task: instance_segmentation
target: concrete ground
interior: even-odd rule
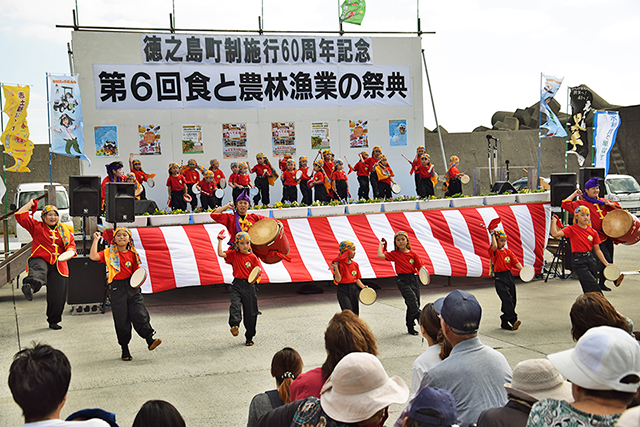
[[[38,293],[32,302],[26,301],[20,291],[9,285],[0,288],[0,371],[6,376],[13,354],[33,341],[47,343],[65,352],[72,364],[73,374],[67,402],[62,412],[63,418],[81,408],[99,407],[116,413],[120,426],[130,426],[140,406],[149,399],[164,399],[175,405],[184,417],[189,427],[208,426],[242,426],[246,424],[248,406],[253,395],[275,387],[269,371],[272,354],[286,346],[294,347],[302,355],[306,370],[320,366],[324,360],[323,334],[329,320],[339,308],[332,284],[320,283],[325,292],[317,295],[297,295],[297,284],[263,285],[259,293],[259,306],[264,314],[259,317],[254,347],[244,347],[244,336],[234,337],[228,332],[228,294],[223,286],[188,288],[144,296],[152,323],[163,343],[153,352],[148,351],[145,342],[134,334],[131,345],[133,362],[122,362],[110,313],[78,315],[65,310],[61,331],[48,330],[45,318],[45,291]],[[452,278],[450,287],[446,286],[448,278],[436,277],[430,286],[422,288],[422,305],[438,298],[457,288],[472,292],[484,307],[480,335],[482,342],[502,351],[513,368],[520,361],[573,347],[570,331],[569,308],[582,290],[577,280],[553,278],[518,284],[518,312],[523,324],[517,332],[505,331],[499,328],[500,304],[491,279]],[[378,280],[381,287],[376,304],[361,307],[361,316],[371,327],[378,340],[381,361],[390,375],[399,375],[410,385],[412,363],[427,347],[419,337],[407,335],[404,323],[405,306],[393,280]],[[640,276],[626,277],[623,286],[605,294],[615,307],[640,325],[636,286],[640,284]],[[20,409],[13,401],[4,376],[0,389],[0,426],[17,426],[23,424]],[[639,269],[640,246],[617,246],[615,262],[623,271]],[[392,423],[400,408],[394,405],[388,426]]]

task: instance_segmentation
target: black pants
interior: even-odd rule
[[[605,258],[609,263],[613,263],[614,245],[612,239],[608,238],[600,244],[600,248]],[[599,286],[602,290],[606,280],[604,276],[604,271],[605,267],[599,259],[597,259],[599,280],[598,281]]]
[[[127,346],[131,339],[131,329],[132,325],[138,335],[147,340],[151,338],[155,332],[150,324],[150,318],[144,303],[143,297],[140,288],[132,288],[130,285],[130,279],[114,280],[110,285],[110,296],[112,313],[119,346]]]
[[[573,252],[572,257],[573,269],[572,271],[577,274],[583,291],[583,293],[594,292],[602,293],[597,281],[598,273],[598,262],[593,256],[591,252],[580,253],[578,252]]]
[[[515,309],[516,303],[516,289],[513,274],[509,271],[495,272],[495,289],[501,301],[501,310],[503,314],[500,316],[502,325],[508,326],[512,326],[518,319]]]
[[[209,196],[203,193],[202,192],[200,196],[201,206],[203,210],[210,209],[214,209],[220,205],[216,205],[216,201],[217,199],[213,196]]]
[[[295,185],[283,185],[283,202],[289,202],[287,203],[297,202],[297,186]]]
[[[300,188],[300,191],[302,195],[302,203],[306,205],[311,205],[313,200],[312,191],[312,190],[308,185],[309,180],[300,180],[299,184]]]
[[[237,199],[244,189],[243,187],[234,187],[232,191],[232,200],[234,204],[236,203]]]
[[[406,325],[408,329],[413,329],[417,320],[418,322],[420,315],[420,292],[417,275],[413,274],[398,274],[396,282],[399,290],[404,299],[406,307]]]
[[[359,287],[354,283],[349,284],[338,284],[337,289],[337,297],[341,310],[347,309],[352,311],[355,315],[359,315]]]
[[[191,210],[195,209],[198,205],[198,199],[193,191],[193,186],[196,184],[192,183],[186,183],[187,190],[187,194],[189,194],[190,195],[192,200],[189,204],[191,206]]]
[[[214,209],[218,207],[222,206],[222,198],[220,198],[216,197],[215,193],[215,189],[214,192],[212,196],[212,201]],[[235,201],[234,202],[235,204]]]
[[[381,197],[379,193],[378,179],[377,172],[374,170],[370,175],[370,182],[372,189],[373,198],[379,198]]]
[[[367,176],[358,176],[357,178],[359,183],[358,196],[359,199],[363,199],[368,200],[369,198],[369,177]]]
[[[46,311],[48,324],[56,324],[61,322],[67,296],[68,282],[68,278],[63,276],[59,273],[56,265],[50,264],[41,258],[32,258],[28,259],[28,275],[24,278],[23,283],[27,283],[32,287],[33,293],[37,293],[43,286],[47,286],[47,307]]]
[[[420,197],[425,197],[420,195],[423,193],[421,178],[420,180],[419,174],[418,172],[414,172],[414,179],[416,191],[416,194]]]
[[[335,182],[337,193],[337,197],[341,200],[348,200],[348,196],[347,181],[345,180],[337,180]]]
[[[175,209],[186,210],[187,208],[187,203],[184,199],[184,192],[182,191],[171,191],[171,202],[170,207],[175,210]]]
[[[262,177],[256,177],[254,183],[259,192],[253,199],[254,205],[258,205],[261,199],[263,205],[270,205],[269,183],[268,178]]]
[[[378,181],[378,196],[375,196],[385,199],[391,199],[392,197],[391,187],[390,184],[386,183],[387,182]]]
[[[447,192],[445,193],[445,197],[453,196],[453,195],[457,194],[462,193],[462,185],[460,179],[456,178],[454,178],[449,180],[449,184]]]
[[[328,201],[328,199],[326,189],[322,183],[314,185],[314,200],[317,201],[323,202],[323,203]]]
[[[420,184],[418,188],[417,186],[418,191],[418,195],[420,198],[424,198],[430,196],[434,196],[434,190],[433,183],[430,178],[420,178],[419,180]]]
[[[256,334],[256,326],[258,313],[257,296],[257,285],[249,283],[247,279],[242,279],[234,278],[230,291],[230,295],[229,324],[231,327],[240,325],[244,314],[244,325],[246,330],[245,335],[247,341],[251,340]]]
[[[143,184],[139,184],[142,186],[142,191],[141,191],[139,200],[147,200],[146,197],[146,190]]]

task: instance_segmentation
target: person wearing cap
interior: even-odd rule
[[[222,179],[225,179],[225,175],[219,167],[219,163],[217,159],[210,159],[210,165],[209,169],[213,174],[213,179],[215,186],[213,193],[213,207],[214,209],[222,205],[222,198],[218,198],[215,194],[215,190],[219,189],[223,189],[220,183]]]
[[[409,388],[399,376],[389,378],[383,366],[376,356],[366,353],[353,352],[343,357],[323,386],[319,399],[313,396],[284,405],[262,416],[258,422],[258,427],[281,426],[308,427],[312,426],[339,427],[374,426],[383,425],[388,416],[388,407],[392,404],[404,404],[409,396]]]
[[[395,176],[389,164],[385,155],[380,155],[379,161],[375,167],[375,171],[377,175],[378,193],[379,197],[386,199],[391,199],[392,197],[391,185],[396,183],[393,178]]]
[[[203,172],[203,176],[201,181],[194,186],[199,189],[200,193],[200,200],[202,209],[204,210],[217,208],[219,205],[218,199],[216,198],[214,194],[216,190],[216,184],[214,180],[214,173],[207,169]]]
[[[146,190],[142,184],[151,178],[151,179],[155,177],[155,174],[146,174],[143,170],[141,164],[141,160],[133,158],[134,153],[130,153],[129,162],[130,172],[134,174],[140,186],[142,186],[142,191],[140,194],[139,200],[146,200]]]
[[[175,162],[171,162],[168,169],[169,175],[166,184],[168,191],[168,206],[172,209],[183,210],[187,210],[187,203],[184,197],[188,196],[187,189],[185,184],[183,175],[180,172],[180,168]]]
[[[457,156],[451,156],[450,158],[448,170],[445,176],[446,180],[444,185],[443,183],[443,190],[446,191],[445,197],[449,197],[463,192],[462,190],[461,177],[465,175],[459,171],[458,168],[460,160]]]
[[[235,235],[240,231],[248,232],[251,227],[257,222],[268,217],[253,213],[247,213],[250,206],[250,198],[248,194],[248,190],[244,189],[239,195],[235,202],[229,201],[226,205],[216,208],[210,215],[214,221],[225,226],[229,233],[230,238],[229,243],[235,242]],[[235,210],[233,213],[224,213],[229,209]],[[280,222],[277,223],[282,226]]]
[[[283,186],[282,203],[290,203],[297,202],[297,190],[298,180],[296,177],[296,165],[294,160],[291,158],[286,161],[286,170],[282,172],[281,179]]]
[[[302,204],[309,206],[312,204],[313,196],[312,191],[308,184],[311,178],[311,174],[309,169],[307,157],[303,156],[299,158],[299,166],[298,171],[300,171],[302,175],[299,181],[299,185],[302,198]]]
[[[556,426],[586,426],[613,427],[634,397],[638,395],[638,389],[640,385],[640,347],[634,338],[621,329],[608,326],[600,326],[588,330],[578,341],[575,348],[546,356],[555,368],[570,381],[574,402],[550,398],[539,401],[532,406],[527,425],[529,427]]]
[[[601,242],[599,246],[609,264],[613,262],[614,248],[614,242],[604,234],[602,226],[602,221],[609,212],[613,210],[621,209],[619,203],[599,197],[599,179],[595,177],[588,180],[585,184],[585,190],[576,189],[571,195],[562,201],[561,208],[573,214],[578,206],[585,206],[589,209],[592,226],[598,233]],[[600,263],[598,270],[599,274],[598,280],[598,284],[601,290],[606,291],[612,290],[604,284],[606,280],[603,273],[605,265]],[[618,286],[624,276],[621,276],[615,285]],[[575,200],[577,196],[581,199]]]
[[[507,237],[503,230],[497,229],[491,231],[491,245],[488,250],[494,273],[494,283],[496,291],[501,301],[501,329],[516,331],[521,323],[515,311],[516,303],[516,290],[514,278],[511,272],[513,268],[520,270],[523,268],[517,257],[510,249],[506,247]]]
[[[325,182],[327,179],[324,174],[323,171],[324,162],[322,160],[318,160],[313,162],[313,174],[311,179],[309,185],[314,188],[314,200],[319,202],[324,203],[328,201],[328,197]]]
[[[356,252],[356,248],[353,242],[345,240],[339,243],[339,256],[331,261],[330,268],[334,276],[334,282],[337,286],[337,297],[341,310],[350,309],[354,314],[359,315],[359,293],[360,289],[364,289],[368,287],[361,282],[361,274],[358,263],[353,260]]]
[[[33,300],[33,293],[37,293],[43,286],[47,285],[47,308],[46,312],[49,328],[59,330],[67,294],[69,269],[66,261],[59,261],[58,257],[66,251],[73,251],[75,256],[76,248],[73,228],[60,222],[57,208],[53,205],[45,205],[41,214],[42,221],[38,221],[29,216],[29,212],[35,212],[38,202],[32,199],[15,212],[15,221],[28,231],[32,237],[32,251],[27,263],[27,275],[23,280],[22,291],[28,301]]]
[[[402,427],[424,427],[441,426],[450,427],[458,425],[456,403],[454,397],[449,391],[430,387],[424,387],[417,395],[414,399],[410,407],[408,414],[404,419]]]
[[[370,173],[370,182],[372,189],[373,198],[378,198],[380,197],[378,181],[378,175],[376,169],[376,167],[382,155],[382,151],[380,146],[374,146],[372,150],[372,156],[365,161],[365,162],[369,169]]]
[[[331,176],[332,186],[332,190],[339,200],[347,201],[350,197],[349,192],[348,178],[346,173],[343,168],[344,162],[340,159],[336,159],[334,162],[334,169]]]
[[[572,401],[571,386],[547,359],[531,359],[520,362],[514,369],[512,382],[504,384],[509,400],[505,406],[486,410],[481,413],[477,423],[477,427],[525,427],[533,404],[542,399],[551,398],[561,400]]]
[[[441,323],[444,336],[452,344],[453,348],[448,358],[431,368],[423,377],[420,388],[429,387],[441,388],[450,391],[456,400],[459,421],[462,427],[476,422],[480,413],[486,409],[504,406],[507,402],[507,394],[503,385],[512,380],[512,371],[505,357],[499,352],[481,342],[477,335],[482,313],[481,307],[474,295],[461,290],[455,290],[445,297],[435,301],[434,308],[441,317]]]
[[[257,164],[252,167],[251,172],[256,174],[254,181],[255,186],[258,190],[258,194],[253,199],[255,205],[258,205],[261,199],[263,205],[270,205],[269,179],[272,175],[272,168],[267,164],[265,155],[262,153],[257,153],[256,158]]]
[[[410,163],[411,164],[410,175],[414,175],[414,179],[416,192],[420,197],[425,197],[420,195],[424,192],[420,179],[418,167],[422,165],[422,157],[425,153],[425,149],[423,145],[416,147],[416,154],[414,158]]]
[[[125,178],[122,171],[123,163],[119,161],[115,161],[111,163],[106,165],[107,176],[103,180],[101,184],[101,208],[103,211],[107,208],[105,206],[106,194],[106,184],[110,182],[124,182]]]
[[[189,203],[191,207],[191,210],[195,209],[198,205],[198,201],[196,196],[193,190],[193,186],[197,184],[200,180],[200,176],[199,171],[204,173],[205,169],[197,164],[196,159],[189,159],[186,166],[181,167],[181,173],[183,177],[186,188],[187,193],[191,197],[191,201]]]
[[[430,197],[435,195],[434,190],[434,186],[437,182],[437,175],[434,169],[434,165],[431,163],[429,154],[424,153],[421,158],[421,163],[416,168],[416,177],[419,183],[419,186],[417,186],[418,196],[422,198]]]
[[[359,184],[358,193],[358,199],[369,200],[369,180],[370,170],[367,161],[369,157],[367,151],[363,151],[359,153],[359,161],[352,167],[349,163],[349,174],[352,169],[356,172],[357,178]]]

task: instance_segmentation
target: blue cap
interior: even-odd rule
[[[478,330],[482,312],[481,306],[473,295],[467,292],[460,290],[455,290],[445,297],[439,299],[434,302],[434,309],[451,328],[462,333],[470,333]]]
[[[411,405],[408,415],[409,418],[416,421],[441,426],[451,426],[457,424],[457,409],[455,399],[449,391],[430,387],[425,387],[417,394]],[[431,410],[441,415],[439,416],[428,415],[418,412],[422,410]]]

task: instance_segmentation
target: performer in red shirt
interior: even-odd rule
[[[261,199],[263,205],[270,205],[270,198],[269,179],[272,175],[272,170],[265,162],[266,156],[262,153],[258,153],[256,156],[257,164],[251,169],[251,173],[255,173],[256,177],[254,181],[255,185],[259,192],[253,199],[254,205],[258,205]]]
[[[287,169],[281,173],[281,178],[283,185],[283,190],[282,203],[290,203],[297,202],[297,187],[298,181],[296,178],[296,165],[294,159],[287,159]]]
[[[369,158],[367,151],[363,151],[359,153],[360,160],[352,167],[349,163],[350,173],[352,168],[356,172],[357,178],[359,184],[358,193],[358,198],[360,199],[369,200],[369,180],[370,170],[367,161]]]
[[[51,329],[59,330],[67,294],[68,279],[69,271],[66,261],[59,261],[58,256],[67,251],[73,251],[75,257],[76,247],[72,227],[59,222],[59,216],[57,208],[53,205],[46,205],[42,211],[42,221],[35,220],[29,216],[29,211],[35,211],[38,201],[30,200],[15,213],[15,218],[18,223],[29,232],[32,237],[32,249],[27,268],[27,275],[23,280],[22,291],[29,302],[33,299],[33,293],[37,293],[43,286],[47,285],[47,320]]]
[[[446,191],[445,196],[446,197],[452,196],[456,194],[462,193],[462,186],[460,178],[465,175],[458,170],[459,160],[458,156],[451,156],[450,159],[449,168],[445,176],[446,180],[445,184],[443,184],[443,190]]]
[[[322,171],[324,164],[322,160],[318,160],[313,163],[313,168],[314,172],[311,180],[309,183],[314,189],[314,200],[323,203],[327,202],[327,195],[326,188],[324,184],[326,179]]]
[[[562,201],[561,207],[571,213],[579,206],[585,206],[589,209],[592,226],[598,233],[601,241],[600,248],[609,264],[613,262],[614,248],[614,242],[604,234],[602,227],[602,222],[606,215],[613,210],[621,209],[620,205],[616,202],[607,199],[599,198],[599,185],[598,178],[592,178],[585,183],[585,189],[584,194],[579,188],[566,199]],[[604,265],[599,263],[598,274],[598,283],[601,290],[606,291],[612,290],[606,286],[604,274]],[[573,200],[579,196],[581,200]],[[620,284],[621,280],[620,278],[616,284]]]
[[[245,232],[240,232],[233,236],[236,243],[235,247],[224,252],[222,247],[223,231],[218,237],[217,253],[220,257],[224,258],[226,263],[232,265],[234,279],[230,288],[230,315],[229,320],[230,330],[233,336],[238,336],[240,322],[244,315],[246,346],[254,346],[253,338],[256,334],[256,326],[258,313],[257,296],[257,283],[260,277],[253,283],[249,283],[248,279],[251,272],[255,267],[261,267],[261,263],[251,250],[251,243],[249,234]]]
[[[205,170],[203,173],[203,179],[196,185],[199,189],[201,193],[200,197],[202,209],[206,210],[209,209],[214,209],[219,205],[216,205],[216,200],[219,200],[215,197],[214,193],[216,189],[216,185],[214,181],[214,173],[209,170]]]
[[[112,241],[109,247],[102,251],[98,252],[98,244],[102,236],[99,232],[94,233],[94,239],[91,247],[90,256],[91,260],[106,264],[107,268],[110,293],[111,308],[118,341],[122,351],[121,359],[125,361],[133,360],[128,347],[131,338],[131,330],[132,324],[140,337],[146,340],[149,350],[155,349],[163,341],[152,338],[156,331],[151,327],[149,314],[145,306],[140,287],[132,287],[130,282],[131,276],[140,266],[141,260],[134,246],[130,230],[123,227],[117,227],[114,232]]]
[[[239,163],[234,161],[235,162],[231,162],[230,166],[232,173],[231,173],[227,182],[228,186],[231,187],[232,191],[232,196],[231,201],[233,201],[237,198],[237,194],[240,192],[236,192],[236,186],[237,188],[236,180],[238,173],[239,167]]]
[[[359,292],[358,288],[363,289],[367,287],[361,281],[361,275],[358,264],[353,259],[355,256],[356,250],[355,245],[349,241],[342,241],[339,245],[339,256],[332,261],[330,265],[334,276],[334,282],[337,286],[337,297],[341,310],[351,310],[355,315],[359,315]]]
[[[415,330],[415,323],[420,319],[420,292],[418,280],[416,275],[420,270],[423,264],[418,254],[411,250],[411,245],[408,238],[408,234],[402,230],[394,234],[394,250],[390,252],[386,252],[386,241],[382,238],[379,244],[377,255],[379,259],[385,259],[395,263],[395,267],[397,276],[396,283],[404,299],[406,307],[406,324],[409,335],[416,335],[420,334]]]
[[[302,204],[306,205],[308,206],[312,204],[312,191],[308,184],[311,178],[309,169],[308,164],[308,160],[305,156],[299,157],[299,169],[297,169],[303,173],[299,182],[300,191],[302,195]]]
[[[337,196],[333,190],[332,179],[332,175],[335,168],[335,163],[333,159],[333,153],[327,149],[322,151],[323,161],[323,167],[322,165],[325,181],[324,183],[327,194],[327,199],[330,200],[336,198]]]
[[[107,176],[103,180],[101,184],[101,209],[104,211],[106,208],[105,204],[106,194],[106,184],[109,182],[124,182],[125,178],[122,171],[123,165],[121,161],[115,161],[107,165],[106,164]]]
[[[423,191],[421,188],[421,183],[418,171],[418,167],[422,165],[422,157],[424,153],[425,155],[425,150],[424,146],[418,146],[416,149],[416,155],[411,163],[411,167],[410,174],[414,175],[414,177],[416,192],[420,197],[425,197],[420,195]]]
[[[285,172],[287,169],[287,163],[289,159],[292,159],[292,154],[288,153],[285,153],[282,159],[280,159],[279,163],[279,167],[281,171],[281,172]]]
[[[434,196],[434,181],[437,182],[437,175],[435,174],[434,167],[431,163],[429,155],[425,153],[421,158],[421,163],[416,169],[416,176],[421,184],[417,188],[419,197],[424,198],[430,196]]]
[[[395,181],[393,179],[394,174],[389,164],[385,155],[381,155],[379,161],[375,167],[375,171],[377,175],[377,182],[379,190],[378,193],[380,198],[387,199],[392,199],[391,184],[395,184]]]
[[[137,159],[133,159],[134,154],[130,153],[129,161],[130,171],[131,173],[135,174],[136,179],[142,187],[142,191],[140,194],[140,200],[146,200],[146,190],[142,184],[150,179],[154,178],[156,174],[147,174],[142,170],[141,161]]]
[[[343,169],[343,161],[340,159],[336,159],[334,163],[335,164],[334,169],[332,173],[331,180],[334,194],[336,194],[339,199],[345,201],[349,199],[349,190],[347,174]]]
[[[250,199],[247,190],[243,190],[237,200],[235,204],[231,201],[225,205],[216,209],[211,213],[211,217],[214,221],[223,225],[227,228],[230,236],[230,243],[233,244],[235,236],[238,232],[243,231],[247,232],[251,226],[260,220],[267,217],[253,213],[247,214],[250,205]],[[234,214],[226,213],[223,212],[229,209],[234,209]]]
[[[372,189],[373,198],[377,199],[381,197],[379,193],[378,175],[375,169],[377,165],[382,154],[381,148],[378,146],[374,146],[372,150],[372,157],[368,158],[366,162],[370,172],[370,182]]]
[[[210,166],[209,170],[213,173],[214,190],[218,189],[222,189],[220,183],[222,179],[225,179],[225,175],[219,167],[219,162],[215,159],[210,159]],[[213,207],[214,209],[220,206],[222,202],[222,198],[217,198],[214,191],[212,196],[213,202]]]
[[[503,314],[500,316],[502,329],[517,331],[521,323],[515,311],[516,302],[516,291],[514,279],[511,271],[514,267],[522,271],[522,266],[514,253],[506,247],[507,238],[503,230],[495,230],[491,232],[491,245],[488,251],[493,267],[495,289],[501,301],[501,310]]]
[[[238,172],[235,179],[236,188],[234,188],[233,195],[233,200],[237,199],[242,191],[246,189],[247,191],[254,186],[251,182],[251,180],[248,169],[248,163],[240,162],[238,165]]]
[[[601,241],[597,232],[590,225],[590,210],[585,206],[578,206],[574,212],[574,224],[558,230],[557,222],[560,220],[554,214],[551,223],[551,235],[555,238],[568,237],[571,241],[573,267],[572,271],[577,274],[584,293],[591,292],[597,292],[602,293],[597,281],[597,276],[598,270],[596,261],[593,257],[593,252],[606,268],[610,264],[604,256],[600,248]]]
[[[186,166],[182,167],[181,173],[184,178],[184,182],[186,187],[187,192],[191,197],[192,200],[189,203],[191,207],[191,210],[195,209],[198,205],[197,197],[193,191],[193,186],[200,181],[200,176],[199,171],[204,172],[205,169],[198,165],[195,159],[189,159]]]
[[[188,194],[186,188],[184,181],[184,177],[179,173],[179,166],[175,163],[169,163],[169,176],[166,183],[168,190],[168,197],[169,195],[168,203],[171,209],[187,210],[187,204],[183,197]]]

